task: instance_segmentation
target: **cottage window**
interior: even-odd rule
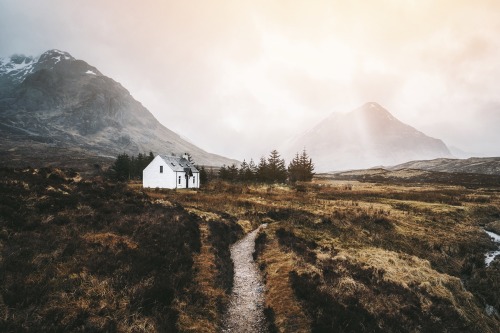
[[[193,176],[193,184],[195,184],[195,178],[197,177]]]
[[[181,182],[181,176],[179,176],[178,179],[178,183],[180,186]]]
[[[163,173],[163,166],[160,166],[160,173]]]

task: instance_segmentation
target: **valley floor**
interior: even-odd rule
[[[288,332],[427,332],[431,331],[476,332],[496,332],[500,324],[500,258],[489,266],[485,266],[485,254],[496,247],[481,227],[492,221],[500,219],[500,190],[496,188],[480,188],[468,189],[461,185],[368,183],[322,178],[311,183],[288,186],[243,185],[222,183],[213,183],[200,192],[149,192],[150,196],[178,203],[194,211],[231,216],[247,231],[262,223],[267,223],[268,227],[260,232],[256,240],[256,259],[266,283],[265,310],[271,331]]]
[[[258,231],[254,256],[264,281],[264,311],[268,332],[497,332],[500,325],[500,259],[485,266],[485,254],[496,248],[482,228],[494,220],[500,220],[500,188],[486,187],[471,189],[454,184],[368,183],[327,177],[296,186],[231,184],[213,181],[199,191],[143,190],[139,183],[115,184],[98,178],[86,179],[73,172],[54,169],[4,169],[0,169],[0,332],[50,332],[66,331],[97,332],[221,332],[232,289],[234,270],[229,251],[231,244],[266,222],[267,227]]]

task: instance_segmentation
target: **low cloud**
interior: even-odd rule
[[[411,2],[389,1],[317,1],[311,2],[259,1],[102,1],[92,0],[82,3],[59,0],[30,1],[26,0],[0,0],[0,56],[22,53],[36,55],[52,48],[63,49],[97,67],[100,71],[121,83],[166,126],[209,151],[241,159],[263,154],[311,127],[334,111],[349,111],[368,101],[379,102],[397,117],[429,135],[441,138],[448,144],[479,154],[500,155],[500,149],[494,142],[500,142],[499,117],[500,44],[498,37],[500,26],[497,16],[500,4],[490,1],[425,1]]]

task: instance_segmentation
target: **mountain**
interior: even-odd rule
[[[430,160],[417,161],[413,161],[389,167],[390,170],[410,169],[454,173],[472,173],[477,174],[500,175],[500,157],[490,157],[484,158],[472,157],[474,158],[462,159],[456,159],[442,158]]]
[[[440,157],[452,157],[447,147],[441,140],[430,137],[412,127],[401,122],[379,104],[373,103],[367,103],[353,111],[344,114],[334,113],[310,130],[293,141],[285,151],[285,156],[289,156],[301,151],[305,148],[315,164],[317,171],[322,172],[334,170],[359,169],[383,165],[391,165],[417,159],[428,159]]]
[[[18,159],[20,163],[34,157],[32,149],[36,150],[37,158],[52,159],[47,154],[64,151],[70,154],[78,154],[90,156],[112,157],[124,152],[131,154],[150,151],[163,154],[190,152],[197,164],[212,165],[232,164],[237,161],[206,152],[159,123],[149,111],[131,96],[129,92],[117,82],[101,73],[98,69],[81,60],[77,60],[68,53],[57,50],[50,50],[37,57],[28,57],[21,55],[15,55],[7,59],[0,59],[0,137],[2,141],[0,149]],[[65,159],[64,155],[55,153],[54,159]]]

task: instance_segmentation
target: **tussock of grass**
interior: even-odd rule
[[[314,184],[296,193],[308,193],[308,204],[304,205],[300,197],[289,199],[281,205],[276,201],[269,215],[274,221],[257,240],[256,256],[266,277],[268,290],[267,301],[277,327],[287,327],[284,319],[294,315],[274,295],[284,294],[288,304],[294,296],[301,308],[295,310],[297,315],[307,318],[301,323],[312,331],[367,332],[393,332],[462,331],[495,332],[499,319],[485,315],[483,296],[489,294],[470,282],[480,280],[480,285],[497,286],[491,273],[481,280],[477,277],[483,266],[482,257],[488,248],[478,224],[485,218],[494,218],[496,213],[493,209],[477,208],[480,203],[470,201],[471,195],[458,206],[456,189],[436,186],[420,187],[411,195],[404,194],[405,188],[386,184],[382,186],[363,184],[354,190],[335,186],[321,186]],[[476,272],[463,283],[461,279],[471,271]],[[490,291],[489,305],[495,299]],[[486,200],[489,205],[494,196]]]
[[[270,248],[266,252],[265,259],[259,259],[259,264],[265,267],[265,278],[266,288],[265,305],[267,309],[272,309],[273,318],[267,318],[273,320],[272,324],[277,328],[278,332],[309,332],[310,325],[310,321],[295,296],[289,281],[289,272],[294,268],[296,260],[292,254],[281,251],[276,241],[266,245]]]

